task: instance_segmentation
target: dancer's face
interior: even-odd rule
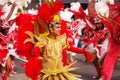
[[[59,24],[55,24],[54,28],[53,29],[53,33],[57,35],[60,35],[61,27],[61,25]]]
[[[50,29],[50,33],[55,35],[56,36],[60,35],[61,28],[61,24],[59,23],[54,23],[52,28],[51,26]]]

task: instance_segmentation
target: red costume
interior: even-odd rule
[[[108,51],[108,52],[105,59],[103,66],[102,75],[103,73],[103,80],[111,80],[112,75],[116,64],[118,59],[118,57],[120,54],[120,30],[119,32],[120,28],[120,18],[119,20],[120,15],[118,15],[118,10],[120,12],[119,8],[120,4],[119,6],[115,4],[114,5],[110,5],[110,8],[111,12],[115,12],[116,13],[112,14],[114,16],[109,16],[111,17],[109,18],[104,18],[106,17],[99,16],[104,23],[108,30],[110,34],[109,40]],[[112,18],[113,19],[109,19],[111,18]]]
[[[0,38],[0,64],[3,66],[5,66],[5,62],[7,58],[6,55],[7,57],[8,52],[7,45],[5,41]]]

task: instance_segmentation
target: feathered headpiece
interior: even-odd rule
[[[53,1],[54,0],[48,1],[50,0],[45,0],[45,3],[40,6],[38,13],[38,17],[42,20],[47,24],[49,24],[49,23],[54,21],[57,20],[55,21],[59,20],[59,17],[55,15],[58,15],[60,10],[64,8],[64,6],[62,2],[61,1],[57,2]],[[56,18],[56,19],[55,20],[55,18]]]
[[[110,16],[109,15],[109,8],[108,4],[104,1],[100,0],[97,0],[99,1],[95,3],[95,7],[96,13],[106,17]]]

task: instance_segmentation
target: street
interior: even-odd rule
[[[92,63],[88,63],[83,61],[84,57],[84,56],[80,54],[81,55],[78,55],[74,56],[74,59],[77,60],[77,64],[76,62],[75,67],[77,67],[79,68],[72,73],[75,73],[79,75],[81,75],[81,79],[86,80],[98,80],[96,79],[92,79],[94,78],[92,77],[97,75],[94,67]],[[25,62],[22,61],[17,59],[15,59],[15,66],[16,64],[15,68],[15,72],[17,72],[17,74],[12,75],[9,80],[30,80],[29,77],[28,79],[24,73],[24,67],[20,65]],[[117,66],[116,65],[115,70],[111,80],[120,80],[120,61],[118,61]]]

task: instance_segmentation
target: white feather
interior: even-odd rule
[[[95,3],[95,7],[96,13],[106,17],[110,16],[109,15],[109,8],[106,2],[101,0],[97,0],[99,1]]]
[[[29,9],[28,12],[28,13],[37,15],[38,10],[36,10],[32,8],[33,9]]]
[[[71,5],[70,9],[73,11],[79,12],[79,7],[80,9],[81,5],[79,2],[73,2],[69,5]]]
[[[0,4],[3,5],[9,1],[7,0],[0,0]]]
[[[61,19],[65,20],[66,21],[71,22],[72,21],[71,18],[73,15],[73,13],[69,11],[68,10],[68,9],[63,10],[65,11],[60,11],[60,15]]]

